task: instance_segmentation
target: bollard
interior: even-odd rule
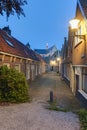
[[[53,100],[53,91],[50,91],[50,101],[52,104]]]

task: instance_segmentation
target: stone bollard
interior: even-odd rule
[[[53,100],[53,91],[50,91],[50,101],[52,104]]]

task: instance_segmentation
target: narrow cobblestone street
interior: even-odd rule
[[[61,80],[60,76],[57,75],[59,74],[52,72],[45,74],[38,78],[33,82],[30,85],[30,94],[32,97],[32,102],[30,103],[17,104],[13,104],[8,106],[0,106],[0,130],[80,130],[80,123],[77,115],[69,111],[69,112],[52,111],[47,109],[46,108],[47,102],[49,99],[49,95],[50,91],[53,91],[54,95],[54,96],[57,100],[58,105],[59,105],[62,107],[69,107],[75,109],[80,108],[79,103],[76,98],[72,95],[70,88],[66,85],[64,81]]]
[[[61,107],[63,107],[73,109],[79,109],[80,105],[78,101],[74,96],[71,91],[71,89],[67,85],[56,72],[51,71],[51,72],[45,74],[39,78],[35,80],[35,81],[30,84],[30,94],[34,102],[36,99],[36,101],[40,100],[47,101],[50,99],[50,91],[53,91],[54,99],[56,98],[57,102],[57,104]]]

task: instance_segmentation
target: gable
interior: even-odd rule
[[[82,17],[87,18],[87,0],[78,0],[77,2],[76,13],[76,17],[79,18],[79,12],[81,16],[82,14]]]

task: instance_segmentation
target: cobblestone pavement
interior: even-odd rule
[[[45,74],[40,78],[36,79],[33,83],[30,84],[30,95],[31,95],[33,99],[31,103],[15,104],[7,106],[0,106],[0,130],[80,130],[80,123],[77,115],[71,112],[61,112],[51,111],[45,108],[45,107],[47,104],[47,100],[49,100],[49,92],[52,90],[54,93],[55,98],[57,98],[58,105],[66,107],[72,107],[76,109],[79,108],[79,104],[78,102],[72,94],[70,90],[66,84],[65,85],[64,81],[61,81],[59,76],[55,73],[51,72],[52,73]],[[72,104],[74,105],[71,105]]]

